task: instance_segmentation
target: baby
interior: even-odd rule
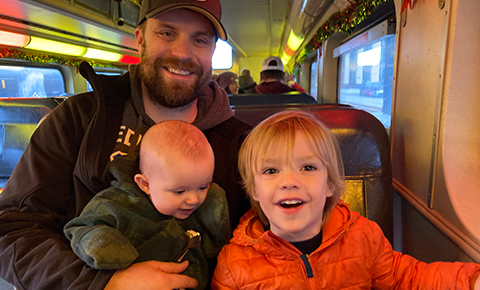
[[[186,252],[185,259],[189,261],[189,266],[184,273],[196,279],[199,283],[197,289],[207,288],[210,275],[208,269],[213,270],[216,257],[222,246],[227,243],[231,235],[227,203],[224,191],[212,181],[214,166],[214,155],[210,145],[203,133],[191,124],[181,121],[165,121],[152,126],[146,133],[141,143],[139,161],[140,173],[135,174],[136,160],[128,155],[116,157],[110,165],[108,170],[112,186],[100,192],[87,204],[80,216],[70,221],[63,229],[75,253],[90,266],[97,269],[123,269],[135,262],[154,260],[169,262],[180,261]],[[192,242],[196,242],[197,249],[185,251]],[[201,248],[199,239],[197,232],[201,235]]]
[[[344,175],[340,152],[336,139],[327,127],[313,116],[300,111],[285,111],[274,115],[259,124],[244,141],[239,154],[239,169],[253,208],[243,216],[230,243],[223,248],[219,256],[212,283],[212,289],[480,289],[477,277],[480,272],[480,265],[473,263],[457,263],[437,262],[428,264],[394,251],[378,225],[354,212],[340,198],[344,190]]]

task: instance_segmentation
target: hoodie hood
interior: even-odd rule
[[[198,97],[197,105],[198,111],[196,118],[192,124],[203,131],[207,130],[217,125],[234,116],[234,112],[230,107],[228,97],[225,91],[220,88],[216,82],[211,81],[205,90],[203,94]],[[129,70],[130,74],[130,78],[132,99],[133,106],[138,115],[143,117],[145,123],[149,126],[156,124],[145,112],[143,101],[141,81],[139,77],[139,72],[140,66],[136,65],[131,65]]]
[[[199,96],[197,105],[198,109],[197,117],[192,124],[199,128],[200,130],[204,131],[216,126],[230,118],[234,116],[234,113],[230,106],[227,93],[215,82],[212,80],[205,90],[203,95]]]

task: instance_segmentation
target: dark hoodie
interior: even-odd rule
[[[95,91],[70,97],[54,110],[49,115],[33,134],[27,147],[0,196],[0,276],[20,289],[103,289],[115,271],[100,271],[92,269],[75,255],[63,233],[63,227],[68,221],[77,216],[96,193],[108,187],[108,181],[102,178],[111,155],[127,153],[131,136],[134,132],[139,115],[143,117],[142,134],[154,123],[144,112],[140,86],[136,75],[137,66],[132,66],[129,73],[119,76],[98,76],[88,64],[84,63],[79,67],[82,74],[90,83]],[[233,116],[226,93],[212,82],[199,99],[198,115],[193,124],[203,130],[215,153],[215,169],[213,180],[227,192],[232,229],[237,225],[240,216],[248,209],[248,202],[241,188],[236,170],[238,148],[250,127]]]

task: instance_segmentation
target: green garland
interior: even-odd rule
[[[119,63],[111,63],[92,60],[73,58],[65,57],[61,56],[38,54],[30,54],[22,50],[2,48],[0,48],[0,58],[9,59],[13,59],[22,60],[35,63],[46,64],[56,63],[61,65],[78,67],[82,61],[86,61],[93,67],[111,68],[115,68],[128,69],[128,65]]]
[[[352,3],[349,7],[341,11],[334,13],[322,26],[316,33],[309,43],[306,44],[300,52],[296,59],[296,62],[293,69],[295,75],[298,71],[300,65],[304,63],[310,53],[321,47],[322,43],[330,37],[333,33],[340,32],[346,35],[350,35],[355,27],[362,22],[381,4],[387,0],[359,0],[355,3]]]

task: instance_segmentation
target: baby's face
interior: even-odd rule
[[[164,215],[173,216],[178,219],[185,219],[191,215],[204,201],[213,176],[214,162],[211,158],[201,158],[195,162],[186,159],[177,154],[173,154],[162,160],[158,160],[154,170],[148,174],[149,188],[149,193],[152,201],[157,210]]]
[[[319,233],[322,225],[323,211],[326,199],[332,195],[327,182],[328,176],[326,167],[316,153],[312,149],[303,133],[296,133],[291,162],[285,157],[285,149],[281,146],[273,146],[267,153],[259,171],[254,175],[256,196],[253,198],[258,201],[270,224],[270,228],[273,233],[289,242],[304,241],[312,238]]]

